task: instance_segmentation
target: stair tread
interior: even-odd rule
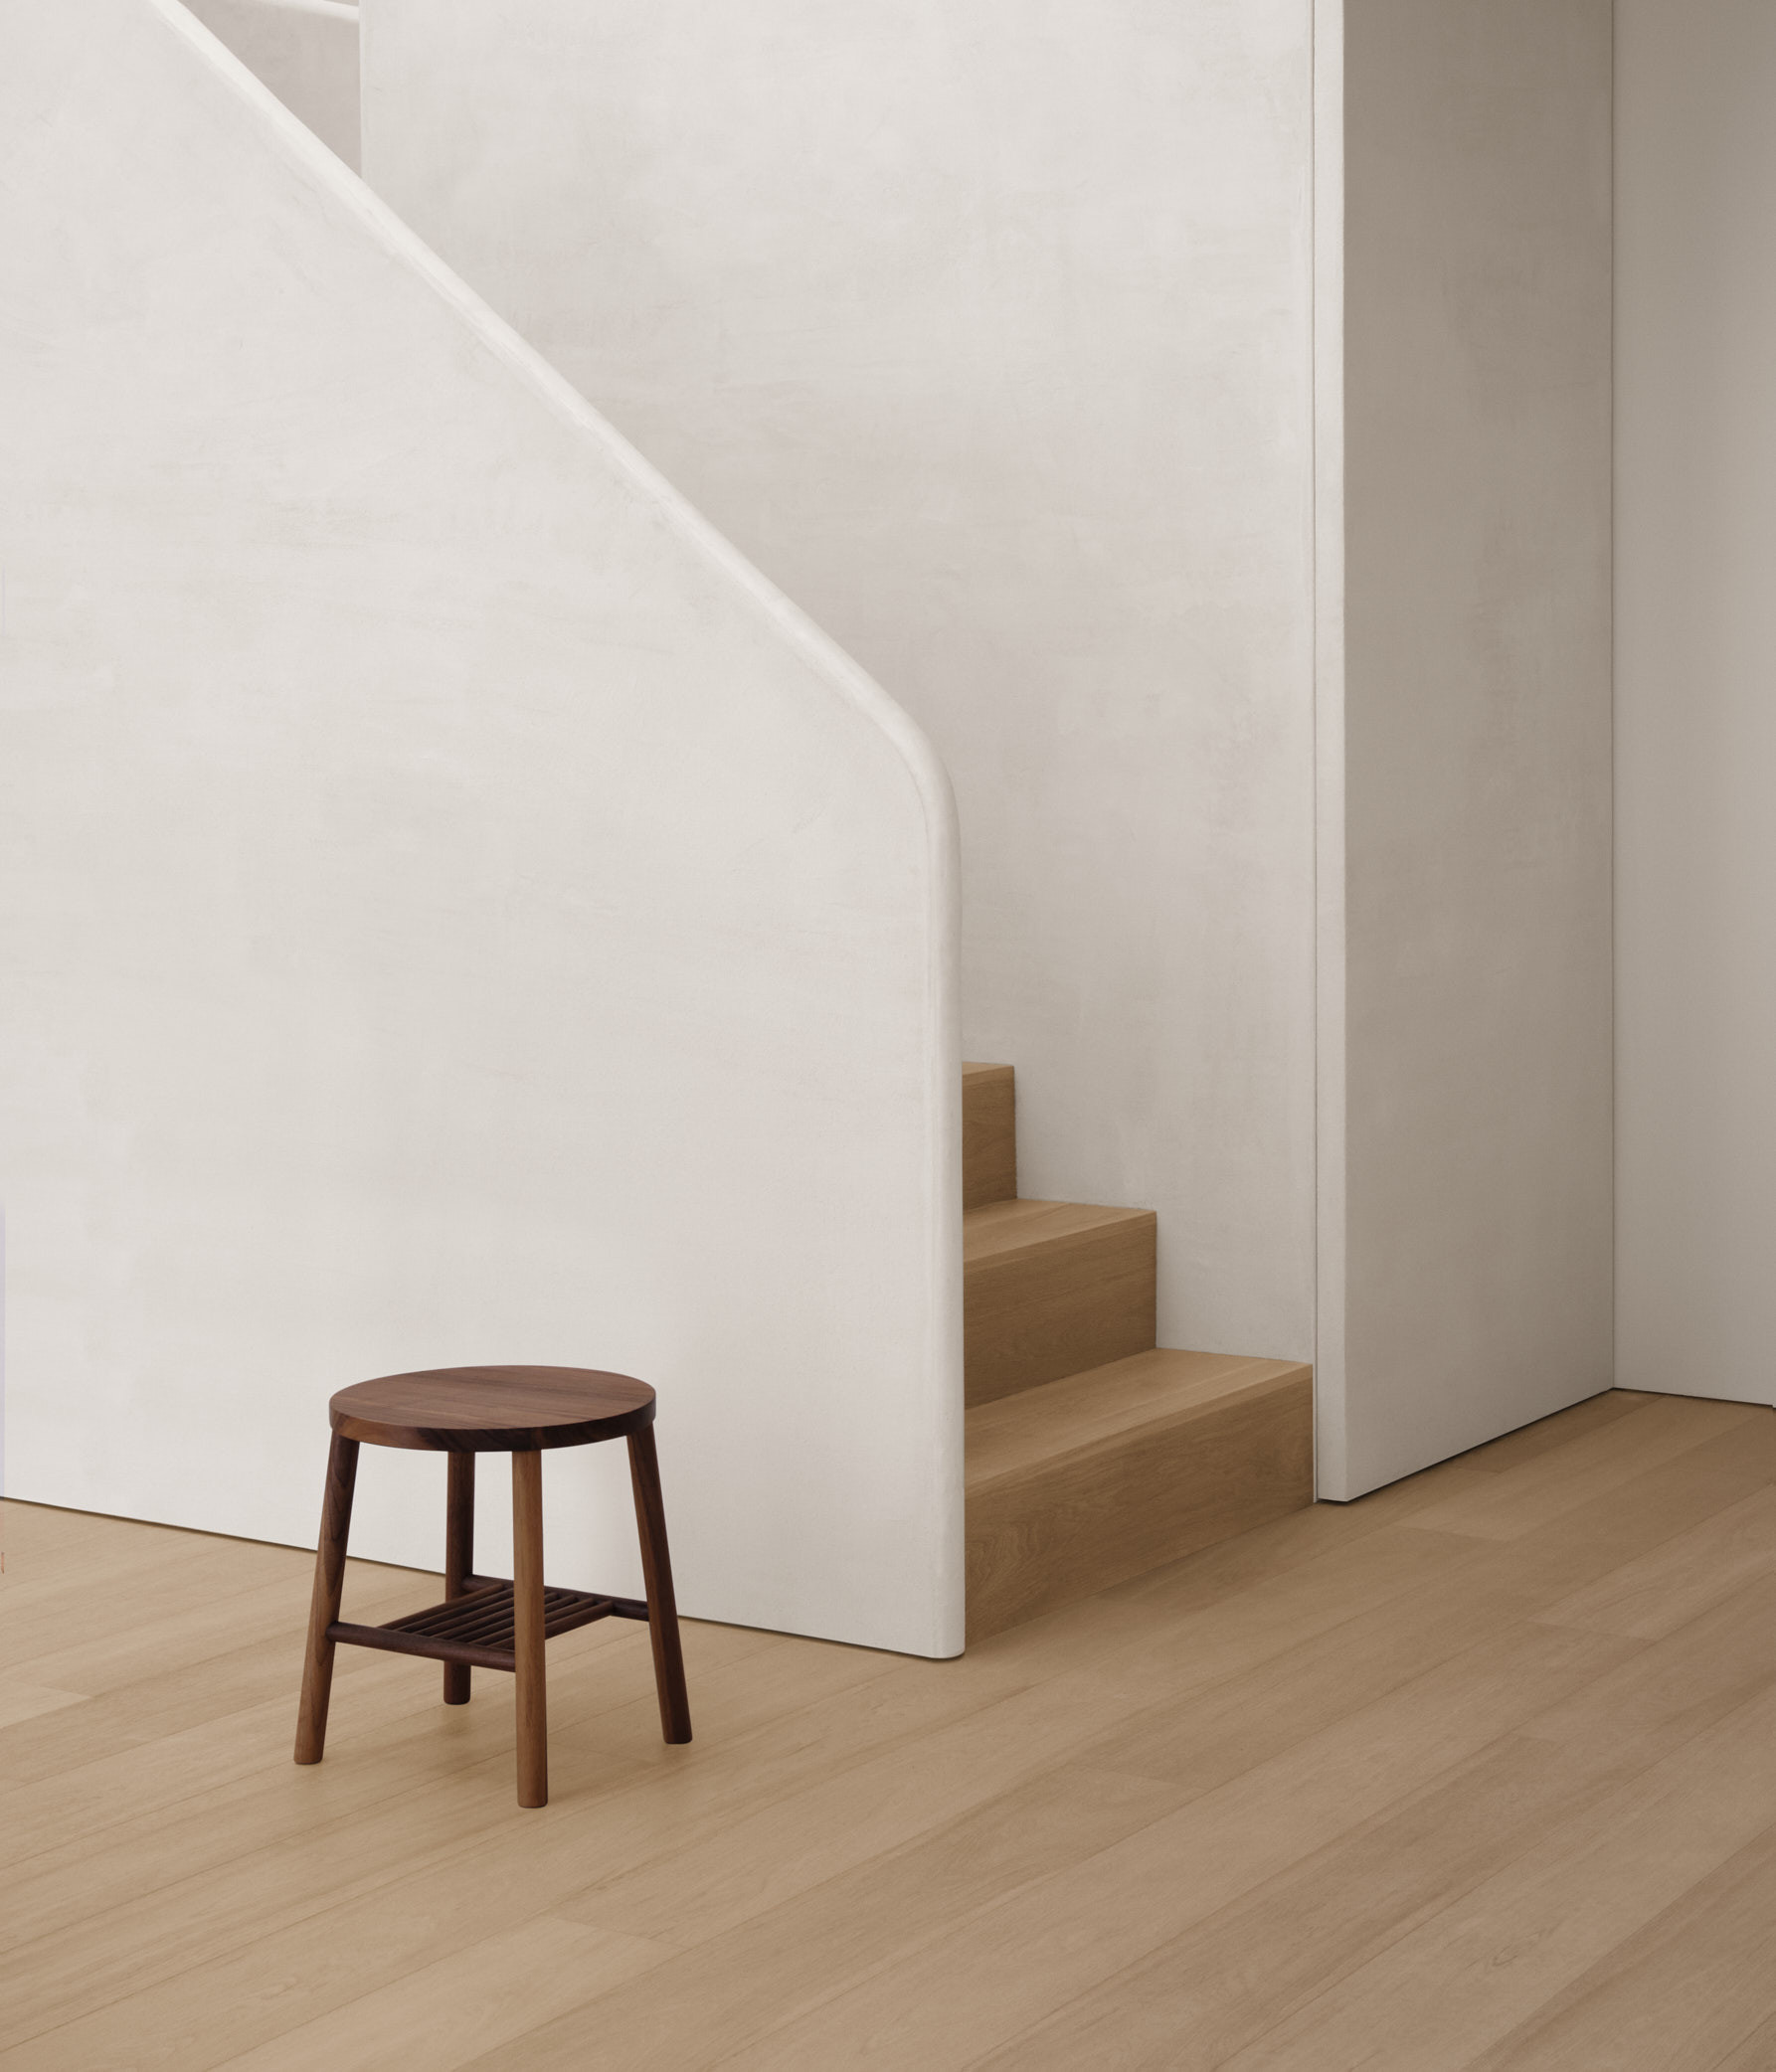
[[[1155,1216],[1153,1210],[1030,1199],[1013,1199],[992,1202],[964,1212],[964,1270],[1035,1246]]]
[[[1160,1348],[1141,1353],[972,1407],[966,1414],[966,1483],[971,1489],[1007,1475],[1018,1475],[1153,1424],[1202,1414],[1251,1391],[1307,1377],[1312,1369],[1300,1362]]]

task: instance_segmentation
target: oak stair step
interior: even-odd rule
[[[1014,1109],[1014,1071],[1010,1066],[965,1062],[963,1066],[963,1158],[965,1211],[1016,1196],[1017,1189]]]
[[[964,1212],[966,1400],[971,1404],[986,1402],[1154,1347],[1155,1332],[1156,1217],[1152,1211],[1038,1200],[1010,1200]]]
[[[1299,1363],[1173,1350],[1152,1350],[973,1408],[967,1415],[967,1555],[969,1640],[977,1640],[1304,1507],[1313,1501],[1312,1369]]]
[[[1155,1348],[1156,1216],[1148,1210],[1016,1198],[1015,1085],[1012,1067],[969,1063],[963,1081],[968,1639],[974,1641],[1309,1504],[1313,1499],[1312,1370],[1300,1363]]]

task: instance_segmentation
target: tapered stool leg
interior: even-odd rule
[[[548,1799],[541,1454],[534,1451],[513,1453],[513,1620],[516,1691],[517,1797],[520,1808],[541,1808]]]
[[[627,1441],[663,1739],[669,1744],[689,1743],[692,1735],[654,1438],[650,1424],[630,1434]]]
[[[454,1452],[447,1455],[446,1532],[445,1537],[445,1598],[448,1602],[466,1594],[466,1580],[473,1572],[475,1454]],[[469,1701],[471,1669],[468,1664],[446,1663],[444,1668],[444,1703],[457,1706]]]
[[[334,1433],[331,1440],[315,1570],[294,1756],[296,1764],[317,1764],[323,1756],[335,1647],[327,1633],[339,1617],[359,1443]]]

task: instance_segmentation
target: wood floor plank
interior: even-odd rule
[[[1761,1461],[1738,1446],[1738,1434],[1730,1433],[1645,1469],[1628,1480],[1567,1507],[1510,1540],[1490,1541],[1463,1533],[1447,1533],[1425,1522],[1441,1507],[1432,1505],[1401,1521],[1399,1539],[1422,1546],[1457,1544],[1488,1549],[1481,1559],[1498,1583],[1532,1593],[1542,1611],[1720,1513],[1771,1482]]]
[[[1776,2064],[1776,2014],[1762,2022],[1737,2045],[1720,2058],[1709,2068],[1709,2072],[1769,2072],[1769,2068]]]
[[[114,1537],[121,1546],[140,1546],[144,1534],[160,1530],[137,1521],[8,1498],[0,1498],[0,1552],[6,1555],[9,1574],[21,1556],[27,1557],[82,1542]]]
[[[1225,1680],[1194,1692],[1187,1706],[1167,1701],[1134,1713],[1083,1751],[1084,1759],[1099,1767],[1154,1778],[1202,1792],[1218,1786],[1379,1700],[1424,1673],[1522,1623],[1527,1609],[1521,1593],[1500,1589],[1482,1570],[1465,1576],[1443,1574],[1312,1636]],[[1632,1675],[1633,1655],[1622,1668]]]
[[[1753,1577],[1776,1573],[1776,1487],[1764,1486],[1547,1608],[1540,1616],[1550,1621],[1649,1639],[1660,1638],[1708,1610]]]
[[[1744,1427],[1748,1434],[1768,1414],[1748,1405],[1662,1398],[1577,1440],[1537,1456],[1485,1489],[1467,1491],[1418,1513],[1418,1522],[1426,1528],[1496,1539],[1511,1539],[1597,1497],[1605,1495],[1680,1455]]]
[[[1757,1575],[1724,1601],[1645,1646],[1644,1650],[1526,1724],[1524,1731],[1541,1738],[1582,1741],[1595,1748],[1634,1744],[1657,1750],[1679,1745],[1733,1711],[1776,1678],[1776,1574]]]
[[[1030,1775],[1060,1762],[1137,1701],[1131,1689],[1147,1692],[1165,1680],[1161,1664],[1146,1660],[1087,1668],[1028,1687],[769,1807],[664,1857],[600,1882],[560,1909],[569,1918],[686,1945],[695,1943],[977,1810]]]
[[[336,1753],[312,1771],[289,1763],[286,1731],[265,1744],[266,1764],[169,1803],[154,1804],[151,1793],[133,1814],[101,1829],[71,1831],[59,1845],[12,1864],[0,1887],[0,1946],[21,1954],[40,1942],[54,1942],[95,1989],[116,1955],[145,1975],[151,1960],[170,1972],[237,1934],[253,1934],[260,1914],[299,1903],[308,1893],[336,1897],[345,1883],[379,1869],[397,1875],[436,1844],[441,1823],[448,1837],[465,1840],[463,1806],[442,1813],[433,1792],[438,1785],[495,1759],[509,1747],[510,1700],[444,1710],[403,1667],[368,1655],[396,1707],[389,1731],[374,1731],[342,1761]],[[714,1693],[721,1679],[700,1639],[728,1629],[690,1629],[689,1653]],[[651,1689],[633,1672],[613,1695],[638,1708]],[[286,1655],[278,1709],[270,1719],[288,1726],[291,1673]],[[18,1955],[15,1983],[24,1980],[30,1959]],[[599,1684],[620,1682],[600,1666]]]
[[[1757,1838],[1776,1816],[1776,1767],[1769,1754],[1776,1727],[1776,1685],[1574,1819],[1561,1822],[1521,1856],[1227,2060],[1227,2072],[1460,2072]]]
[[[234,1595],[264,1580],[280,1564],[260,1559],[246,1565],[253,1572],[244,1580],[238,1567],[226,1560],[222,1545],[191,1535],[163,1534],[145,1543],[134,1560],[109,1539],[82,1541],[32,1560],[12,1562],[0,1587],[0,1663],[10,1670],[48,1651],[89,1638],[103,1639],[135,1631],[203,1595]],[[257,1556],[285,1551],[255,1549]]]
[[[1634,1643],[1528,1625],[1432,1672],[1378,1705],[1201,1797],[1082,1865],[1064,1883],[1044,1879],[954,1926],[942,1943],[898,1964],[731,2058],[735,2072],[812,2072],[860,2063],[943,2072],[961,2068],[1149,1952],[1472,1756]],[[1585,1646],[1548,1648],[1544,1638],[1556,1633]]]
[[[106,2049],[196,1991],[215,2004],[219,2027],[245,2020],[265,1996],[260,1967],[272,1965],[314,1899],[286,1903],[290,1891],[333,1891],[348,1957],[324,1982],[334,1998],[373,1988],[412,1957],[400,1936],[349,1933],[342,1917],[360,1903],[372,1921],[439,1921],[441,1876],[461,1900],[461,1937],[481,1933],[486,1907],[536,1912],[586,1884],[588,1863],[636,1860],[707,1825],[726,1825],[737,1804],[769,1798],[774,1769],[784,1791],[803,1772],[867,1752],[870,1731],[899,1736],[931,1726],[931,1700],[953,1708],[978,1705],[981,1687],[1000,1689],[1028,1679],[1016,1665],[918,1664],[927,1701],[918,1717],[901,1717],[864,1687],[902,1665],[894,1656],[708,1628],[778,1651],[759,1704],[771,1721],[764,1751],[726,1740],[720,1689],[699,1679],[703,1740],[682,1751],[659,1745],[644,1634],[635,1636],[636,1664],[647,1680],[634,1691],[628,1766],[614,1765],[607,1750],[580,1748],[571,1732],[551,1743],[559,1798],[580,1803],[552,1809],[548,1824],[516,1816],[510,1803],[510,1718],[480,1704],[441,1715],[458,1734],[479,1728],[480,1758],[462,1782],[474,1788],[468,1803],[432,1807],[432,1850],[394,1838],[412,1873],[391,1883],[384,1867],[338,1894],[338,1878],[358,1866],[380,1821],[359,1822],[343,1867],[323,1849],[297,1864],[286,1849],[270,1864],[246,1862],[242,1877],[207,1881],[208,1920],[195,1940],[163,1933],[164,1897],[95,1924],[93,1935],[61,1938],[55,1976],[38,1980],[21,1967],[21,1990],[4,2018],[44,2025],[79,1992],[112,1991],[118,1998],[72,2035],[82,2048]],[[349,1777],[355,1765],[330,1756],[317,1770],[281,1772],[294,1786]],[[813,1677],[830,1692],[805,1725],[786,1702],[814,1689]],[[209,1964],[197,1961],[208,1937],[259,1946]],[[409,1762],[446,1764],[434,1736],[413,1736]],[[683,1790],[665,1805],[646,1786],[662,1772],[675,1773]],[[188,2034],[180,2046],[190,2062],[195,2045]]]
[[[1399,1808],[1390,1808],[1106,1980],[980,2060],[973,2072],[1071,2072],[1083,2065],[1121,2072],[1211,2072],[1237,2050],[1521,1853],[1553,1820],[1595,1802],[1619,1783],[1626,1766],[1602,1762],[1589,1751],[1507,1735]]]
[[[288,1761],[290,1708],[280,1706],[277,1749],[266,1766],[239,1780],[229,1808],[204,1794],[185,1827],[224,1853],[187,1873],[185,1890],[169,1888],[157,1863],[137,1890],[129,1878],[165,1839],[151,1830],[129,1836],[128,1847],[84,1866],[63,1853],[53,1879],[20,1880],[3,1894],[12,1986],[0,2011],[0,2045],[73,2021],[83,2000],[96,2008],[86,2043],[122,2034],[148,2009],[176,2003],[193,1975],[252,1981],[252,1948],[275,1966],[277,1947],[310,1916],[362,1902],[437,1925],[437,1866],[472,1854],[474,1876],[452,1876],[465,1908],[463,1936],[485,1933],[481,1902],[500,1892],[530,1913],[586,1883],[585,1836],[573,1823],[557,1822],[550,1833],[554,1883],[538,1860],[536,1830],[517,1826],[511,1791],[510,1683],[494,1701],[444,1709],[430,1674],[422,1697],[406,1662],[378,1663],[388,1669],[390,1716],[362,1733],[350,1756],[301,1770]],[[584,1791],[591,1776],[613,1796],[645,1783],[676,1755],[659,1744],[646,1637],[633,1631],[625,1725],[609,1736],[625,1757],[557,1744],[561,1784]],[[408,1945],[352,1938],[349,1956],[327,1974],[327,1987],[339,1998],[375,1988],[412,1957]],[[784,1699],[809,1667],[837,1663],[857,1674],[882,1660],[854,1650],[822,1649],[816,1659],[769,1672],[772,1719],[782,1731]],[[112,1905],[82,1920],[32,1934],[48,1908],[66,1909],[80,1880],[110,1868]],[[695,1638],[689,1647],[712,1722],[723,1717],[721,1678],[700,1658]],[[279,1835],[230,1833],[230,1815],[250,1826],[269,1809]],[[741,1666],[776,1639],[720,1628],[701,1631],[752,1642]],[[569,1719],[576,1694],[569,1678],[558,1678],[558,1709]],[[608,1661],[594,1664],[600,1686],[612,1680]],[[659,1819],[642,1813],[643,1846]],[[599,1822],[609,1844],[615,1823]],[[219,2011],[231,2003],[218,1985]]]
[[[1103,1774],[1071,1763],[1026,1781],[952,1821],[675,1955],[658,1972],[545,2024],[476,2062],[478,2072],[575,2072],[585,2063],[589,2037],[611,2064],[629,2072],[674,2072],[711,2062],[816,2005],[896,1956],[942,1936],[948,1923],[1041,1876],[1063,1872],[1171,1811],[1180,1794],[1151,1781]]]
[[[1770,1827],[1582,1975],[1550,2002],[1474,2062],[1470,2072],[1639,2072],[1654,2065],[1662,2072],[1711,2072],[1776,2014],[1776,1966],[1771,1953],[1776,1917],[1776,1827]]]
[[[453,2072],[507,2039],[600,1992],[656,1969],[669,1952],[646,1942],[541,1916],[452,1954],[226,2061],[236,2072],[384,2072],[399,2066],[425,2066],[427,2072]]]
[[[86,1693],[9,1679],[0,1686],[0,1728],[19,1724],[85,1701]]]
[[[141,1806],[129,1798],[129,1779],[165,1771],[175,1798],[185,1795],[176,1778],[185,1735],[232,1743],[236,1735],[227,1722],[242,1712],[287,1700],[292,1650],[299,1650],[301,1627],[291,1624],[252,1649],[225,1655],[226,1669],[204,1658],[96,1694],[66,1717],[34,1720],[3,1730],[4,1765],[0,1767],[0,1849],[17,1862],[38,1834],[58,1832],[65,1805],[77,1825],[85,1830],[109,1818],[106,1785],[116,1779],[124,1817]],[[340,1670],[342,1684],[386,1669],[356,1653]],[[383,1601],[392,1608],[408,1595],[404,1589]],[[132,1648],[139,1636],[121,1636],[119,1645]],[[67,1782],[90,1769],[84,1783]],[[149,1781],[150,1795],[162,1786]]]
[[[1457,1457],[1462,1465],[1483,1471],[1496,1473],[1509,1471],[1661,1399],[1649,1393],[1614,1389],[1606,1390]]]
[[[1299,1873],[1285,1873],[1252,1897],[1067,2007],[986,2061],[995,2072],[1055,2072],[1085,2064],[1176,2072],[1203,2072],[1379,1950],[1543,1835],[1550,1820],[1580,1813],[1776,1679],[1776,1622],[1749,1590],[1696,1645],[1678,1653],[1679,1635],[1646,1648],[1525,1724],[1456,1780],[1322,1853]],[[1581,2053],[1564,2062],[1590,2072],[1591,2060]],[[1560,1751],[1551,1771],[1537,1750]]]
[[[0,1727],[0,2057],[3,2072],[207,2072],[219,2065],[437,2065],[448,2072],[695,2072],[698,2066],[1189,2072],[1765,2072],[1776,2060],[1762,1950],[1776,1821],[1776,1569],[1766,1556],[1776,1479],[1776,1417],[1750,1406],[1604,1397],[1348,1505],[1320,1504],[997,1636],[947,1663],[687,1623],[695,1743],[661,1744],[645,1632],[610,1622],[551,1646],[552,1805],[538,1813],[513,1807],[510,1682],[478,1675],[473,1705],[444,1708],[435,1666],[342,1650],[327,1761],[301,1770],[288,1759],[309,1557],[38,1507],[1,1507],[0,1637],[16,1718]],[[433,1579],[353,1564],[359,1608],[384,1617],[437,1596]],[[106,1608],[135,1577],[148,1585],[129,1620]]]
[[[281,1632],[302,1631],[311,1579],[305,1562],[300,1568],[239,1592],[217,1592],[198,1585],[189,1602],[145,1623],[125,1624],[116,1631],[73,1639],[60,1634],[43,1652],[16,1661],[16,1673],[75,1688],[87,1696],[153,1679],[173,1662],[186,1665],[205,1661],[236,1646],[243,1628],[271,1627]],[[401,1593],[392,1587],[379,1593],[383,1602],[397,1603]]]

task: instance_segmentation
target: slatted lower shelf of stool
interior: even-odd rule
[[[516,1664],[512,1582],[475,1576],[469,1579],[466,1594],[376,1627],[335,1621],[326,1631],[329,1640],[459,1664],[514,1672]],[[647,1622],[646,1602],[546,1586],[543,1593],[545,1638],[553,1638],[610,1616]]]

